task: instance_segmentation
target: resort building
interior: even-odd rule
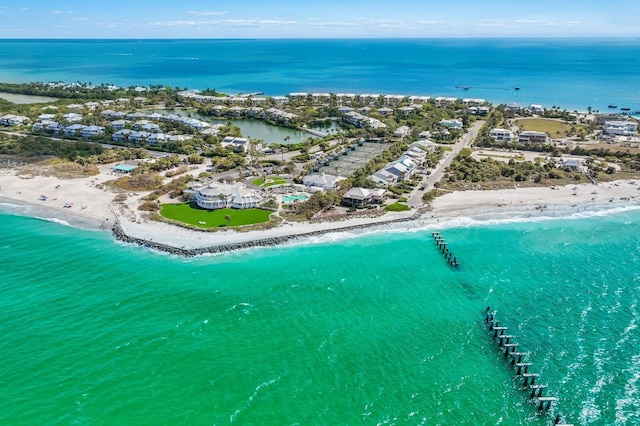
[[[405,97],[406,96],[400,95],[385,95],[384,97],[384,101],[385,105],[394,105],[392,106],[398,105],[404,101]]]
[[[343,116],[343,120],[348,123],[352,124],[359,127],[363,127],[368,126],[372,128],[385,128],[386,124],[383,123],[375,118],[369,117],[354,111],[352,111],[347,113]]]
[[[407,126],[400,126],[394,131],[394,135],[401,138],[409,135],[411,131],[411,128]]]
[[[303,184],[308,187],[312,189],[321,190],[332,190],[336,188],[336,184],[340,181],[344,180],[346,178],[339,176],[334,176],[323,173],[321,174],[316,174],[308,175],[303,178]]]
[[[244,184],[238,183],[232,185],[218,184],[211,184],[200,188],[194,191],[194,199],[199,207],[210,210],[226,208],[245,209],[258,207],[262,197],[255,191],[246,188]]]
[[[339,93],[334,96],[336,96],[336,100],[338,104],[342,104],[351,105],[356,98],[356,95],[352,93]]]
[[[462,103],[467,106],[471,106],[471,107],[475,106],[475,107],[483,105],[485,103],[485,99],[471,98],[466,98],[462,100]]]
[[[290,113],[274,108],[269,108],[263,112],[263,117],[270,119],[278,123],[286,124],[290,123],[297,118],[297,114]]]
[[[523,109],[522,106],[516,103],[511,103],[506,105],[506,109],[507,109],[515,113],[518,113]]]
[[[344,205],[353,207],[366,206],[375,203],[381,203],[383,199],[385,191],[384,189],[371,189],[356,187],[352,188],[343,195],[341,202]]]
[[[444,106],[448,106],[454,104],[458,99],[454,97],[436,97],[435,100],[437,105]]]
[[[418,109],[421,107],[419,106],[405,106],[398,108],[398,110],[397,110],[399,114],[406,117],[412,114]]]
[[[409,98],[408,99],[411,104],[421,104],[428,103],[431,98],[428,96],[409,96]]]
[[[117,131],[112,134],[112,140],[116,142],[126,142],[131,134],[135,132],[134,131],[129,129],[122,129]]]
[[[59,133],[63,132],[64,128],[64,126],[58,122],[52,121],[46,127],[46,131],[48,132],[55,133]]]
[[[70,123],[78,122],[82,120],[82,115],[77,113],[67,113],[62,116],[63,121],[64,120]]]
[[[25,124],[29,119],[25,116],[18,115],[12,114],[8,114],[1,117],[0,118],[0,124],[7,126],[16,126]]]
[[[120,111],[116,111],[108,109],[101,112],[100,111],[100,115],[103,117],[108,117],[114,119],[120,119],[124,118],[126,114],[124,112]]]
[[[528,111],[534,114],[543,114],[545,110],[544,109],[542,106],[543,105],[535,104],[530,104],[528,108],[527,107]]]
[[[510,142],[513,138],[514,136],[512,131],[506,129],[494,128],[489,133],[490,137],[499,142],[505,141]]]
[[[606,121],[604,125],[604,133],[615,136],[634,136],[638,134],[638,123],[631,121]]]
[[[234,152],[248,152],[250,148],[249,139],[245,138],[227,136],[222,140],[221,145],[224,148],[230,147]]]
[[[68,136],[74,136],[78,135],[80,131],[86,127],[85,125],[75,123],[64,128],[64,134]]]
[[[379,94],[360,94],[359,97],[360,101],[365,104],[375,104],[379,99],[381,95]]]
[[[81,136],[84,138],[88,138],[103,135],[105,132],[105,128],[101,126],[92,125],[84,127],[81,131]]]
[[[562,158],[560,161],[560,165],[563,167],[567,167],[575,171],[582,171],[584,168],[584,160],[579,159],[575,158]]]
[[[393,109],[386,107],[381,107],[383,108],[380,108],[376,111],[381,115],[389,115],[393,114]]]
[[[290,103],[289,102],[289,98],[285,96],[274,96],[270,98],[272,99],[272,101],[278,105],[282,105]]]
[[[417,166],[416,161],[410,155],[403,154],[399,159],[387,165],[381,170],[368,177],[378,185],[391,185],[407,179],[414,174]]]
[[[378,171],[374,174],[368,177],[368,178],[374,182],[378,185],[395,185],[398,181],[398,176],[384,169]]]
[[[524,131],[519,134],[518,142],[522,144],[532,143],[539,144],[544,144],[548,142],[548,138],[547,134],[543,132],[531,131]]]
[[[121,130],[124,129],[129,122],[130,121],[124,120],[115,120],[110,123],[113,129],[117,131],[117,130]]]

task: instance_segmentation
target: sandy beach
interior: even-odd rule
[[[505,190],[475,191],[457,191],[438,197],[428,212],[417,215],[415,210],[399,213],[388,213],[379,217],[362,217],[346,220],[308,223],[286,222],[273,229],[247,232],[228,230],[214,232],[198,231],[146,219],[146,214],[137,210],[137,206],[144,193],[128,194],[126,201],[114,201],[117,194],[102,186],[104,182],[116,178],[111,173],[112,165],[102,165],[99,175],[77,179],[67,179],[19,174],[17,169],[0,169],[0,208],[17,214],[57,221],[81,228],[110,231],[117,220],[125,234],[133,238],[182,249],[198,249],[272,240],[280,240],[298,236],[305,238],[322,234],[346,232],[358,234],[362,228],[391,231],[431,227],[436,228],[449,226],[462,218],[477,221],[546,217],[561,217],[622,208],[640,208],[640,186],[634,181],[617,181],[609,183],[572,185],[561,187],[516,188]]]

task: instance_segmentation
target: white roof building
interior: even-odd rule
[[[638,131],[638,123],[631,121],[606,121],[604,125],[604,133],[611,135],[629,136],[633,136],[637,135]]]
[[[194,193],[195,200],[199,207],[211,210],[215,209],[228,208],[244,209],[257,207],[261,201],[261,196],[256,191],[248,189],[241,183],[237,183],[232,185],[218,184],[211,184],[197,189]]]
[[[380,188],[376,189],[371,189],[356,187],[350,189],[343,195],[342,199],[342,203],[347,205],[354,206],[362,206],[370,204],[373,202],[381,202],[386,191]]]
[[[510,141],[513,139],[514,135],[510,130],[498,128],[495,128],[491,130],[489,134],[491,138],[492,138],[496,141]]]
[[[303,178],[303,184],[308,187],[312,187],[327,190],[335,189],[338,182],[346,178],[339,176],[334,176],[323,173],[321,174],[316,174],[308,175]]]

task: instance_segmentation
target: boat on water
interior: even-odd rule
[[[624,111],[628,111],[631,109],[628,107],[621,107],[621,110]]]
[[[521,87],[517,86],[515,88],[516,92],[518,90],[520,90],[520,88]]]
[[[608,108],[612,108],[613,109],[617,108],[617,105],[610,104],[609,106],[608,104]]]

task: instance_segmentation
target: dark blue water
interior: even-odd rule
[[[0,41],[0,66],[3,81],[16,82],[49,81],[108,83],[125,86],[158,84],[201,89],[212,88],[228,93],[264,92],[269,95],[281,95],[296,91],[315,91],[445,96],[484,98],[494,103],[536,103],[571,110],[586,110],[588,106],[603,111],[611,104],[640,110],[640,40],[634,39],[362,39],[356,40],[38,40]],[[462,91],[458,86],[468,86],[470,90]]]

